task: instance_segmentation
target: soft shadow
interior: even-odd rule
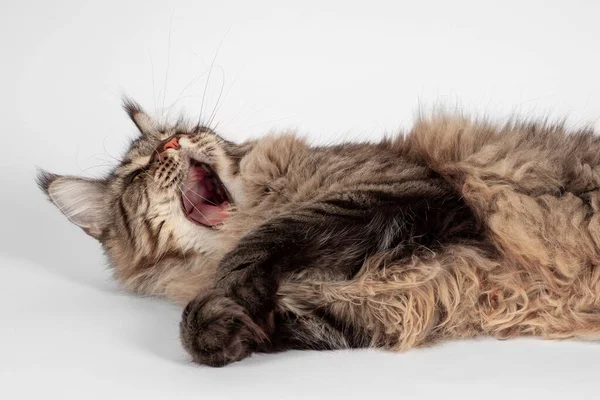
[[[110,275],[99,244],[81,230],[69,222],[46,198],[35,182],[35,174],[33,170],[27,175],[23,171],[10,177],[4,176],[0,178],[0,183],[3,194],[0,198],[0,209],[3,214],[2,223],[4,229],[0,230],[0,253],[16,258],[25,259],[46,268],[51,272],[76,283],[92,286],[96,289],[114,291],[114,286],[110,282]]]
[[[160,299],[154,298],[143,298],[143,302],[138,298],[133,300],[136,304],[136,311],[138,323],[136,329],[133,333],[132,341],[138,346],[164,360],[178,364],[191,364],[191,360],[185,352],[180,343],[179,336],[179,325],[182,309],[177,306]]]

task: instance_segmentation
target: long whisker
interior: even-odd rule
[[[180,100],[184,98],[191,97],[198,97],[189,95],[191,96],[182,97],[185,92],[194,84],[204,76],[205,75],[201,75],[189,81],[187,85],[183,88],[177,97],[176,100],[169,104],[166,108],[166,109],[170,109]]]
[[[169,23],[169,40],[167,44],[167,70],[165,74],[165,84],[163,92],[163,100],[161,112],[161,118],[164,118],[165,114],[165,100],[167,97],[167,88],[168,90],[167,84],[169,80],[169,69],[171,66],[171,34],[173,30],[173,16],[176,14],[174,8],[171,14],[171,19]]]
[[[123,98],[119,96],[112,90],[108,87],[109,86],[104,85],[104,88],[112,94],[116,98],[120,100]]]
[[[85,168],[81,168],[78,164],[78,166],[80,169],[79,174],[82,175],[86,174],[89,170],[97,168],[106,168],[113,167],[113,165],[108,163],[103,163],[105,164],[95,165],[91,166],[84,169]]]
[[[209,128],[212,123],[222,105],[223,104],[224,104],[228,97],[235,83],[241,74],[245,69],[247,65],[245,65],[240,72],[236,75],[228,89],[221,103],[220,104],[218,99],[217,103],[209,121],[207,125]],[[216,130],[218,123],[216,124],[213,130]],[[224,80],[223,78],[223,82],[224,84]]]
[[[199,212],[202,217],[208,221],[208,218],[199,210],[196,207],[185,194],[181,188],[179,188],[179,189],[182,194],[192,205],[195,210]]]
[[[215,111],[216,111],[222,96],[225,84],[225,72],[223,68],[220,65],[216,66],[220,69],[221,73],[221,85],[218,97],[217,98],[215,105],[209,117],[208,121],[206,125],[209,128],[215,116]]]
[[[113,156],[107,151],[106,144],[106,135],[103,139],[103,149],[105,154],[116,161],[121,164],[122,163],[125,161],[123,160]]]
[[[116,158],[107,153],[103,154],[101,153],[97,153],[92,156],[95,158],[106,163],[105,166],[115,167],[112,161],[113,160],[117,161],[119,164],[123,164],[125,161]],[[145,164],[132,161],[128,161],[128,165],[129,164],[140,167],[144,167],[147,165]],[[101,156],[106,156],[112,159],[112,160],[107,160],[100,157]]]
[[[154,110],[155,114],[156,113],[157,105],[157,101],[155,87],[155,79],[154,66],[152,56],[150,50],[148,48],[148,52],[150,60],[152,77],[153,100]]]
[[[238,110],[227,119],[218,123],[216,125],[214,129],[215,131],[221,122],[224,124],[222,125],[226,125],[232,121],[237,117],[243,112],[244,112],[248,105],[242,105]]]
[[[149,172],[144,170],[143,172],[142,170],[142,173],[151,178],[154,184],[155,182],[156,184],[156,177],[155,179],[154,175],[150,174]]]
[[[212,205],[217,206],[219,205],[215,203],[206,198],[194,191],[186,187],[185,189],[188,190],[193,193],[200,197],[200,198],[208,203],[209,203]],[[182,190],[184,189],[183,185],[180,183],[178,183],[179,189]],[[189,201],[189,198],[188,199]]]
[[[170,62],[171,42],[172,27],[174,12],[175,14],[175,10],[174,9],[171,15],[169,31],[168,42],[168,48],[167,65],[165,79],[163,97],[162,105],[161,116],[164,117],[164,108],[167,91],[167,86],[170,66]]]
[[[218,54],[222,44],[230,29],[228,29],[221,40],[218,46],[214,56],[211,63],[208,74],[204,89],[203,95],[201,103],[199,119],[198,120],[198,124],[201,125],[202,118],[205,98],[207,89],[209,83],[212,70]]]

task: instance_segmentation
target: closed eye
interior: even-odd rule
[[[134,171],[130,174],[128,175],[126,180],[128,184],[129,184],[142,178],[143,177],[142,173],[143,174],[147,172],[147,168],[145,167],[143,168],[141,168]]]

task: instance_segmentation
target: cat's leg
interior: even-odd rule
[[[193,301],[188,305],[181,327],[182,341],[195,360],[212,365],[221,365],[241,359],[260,347],[268,345],[264,339],[277,332],[277,327],[273,325],[278,290],[281,280],[308,268],[330,279],[342,280],[352,277],[360,268],[367,256],[392,249],[398,255],[405,254],[420,246],[430,246],[454,237],[468,237],[477,233],[477,225],[470,211],[460,198],[451,192],[440,189],[439,183],[426,182],[414,189],[414,182],[399,189],[394,186],[385,191],[344,193],[276,217],[256,229],[241,239],[236,247],[221,260],[217,275],[215,292]],[[226,296],[227,300],[219,299],[220,295]]]
[[[274,325],[275,319],[276,294],[282,277],[299,272],[306,268],[327,268],[326,274],[332,278],[343,279],[352,275],[359,268],[366,253],[369,241],[361,237],[362,225],[348,223],[348,227],[341,227],[342,221],[328,224],[318,221],[317,214],[301,212],[280,217],[263,225],[242,239],[234,249],[223,257],[217,272],[215,289],[198,297],[189,303],[185,309],[180,328],[183,345],[196,362],[213,366],[220,366],[242,359],[254,351],[271,351],[270,337],[278,334]]]
[[[326,309],[297,313],[280,309],[268,314],[268,319],[258,323],[253,320],[246,309],[218,289],[200,296],[188,304],[183,313],[181,324],[182,343],[184,347],[192,356],[195,362],[215,367],[220,367],[247,357],[253,352],[273,353],[288,350],[331,350],[368,347],[371,342],[371,334],[360,327],[342,320],[338,316]]]

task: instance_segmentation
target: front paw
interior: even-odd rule
[[[213,291],[205,295],[202,295],[191,301],[184,310],[180,327],[180,335],[183,346],[197,363],[204,364],[215,367],[220,367],[247,357],[260,344],[267,340],[267,336],[261,327],[254,322],[243,307],[230,298],[226,297],[221,291]]]

